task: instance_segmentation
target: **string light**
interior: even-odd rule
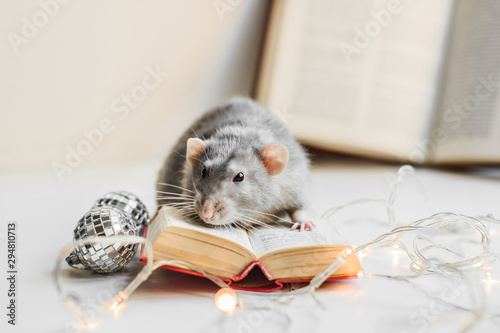
[[[236,307],[237,303],[237,296],[235,292],[230,288],[222,288],[216,293],[215,298],[215,303],[218,309],[225,312],[229,312],[233,311]]]
[[[354,254],[354,252],[351,248],[347,247],[337,256],[336,260],[329,265],[326,269],[317,275],[310,281],[309,286],[309,292],[313,292],[323,284],[329,276],[330,276],[344,264],[350,256]]]
[[[474,286],[464,275],[468,272],[482,272],[484,276],[483,283],[486,296],[490,294],[491,288],[500,282],[493,278],[493,266],[500,257],[491,247],[492,237],[497,232],[491,226],[500,224],[499,220],[490,215],[474,217],[447,212],[438,213],[405,225],[397,226],[396,222],[394,206],[400,184],[411,176],[415,176],[415,170],[410,166],[404,166],[399,169],[388,199],[360,199],[329,209],[322,216],[330,221],[332,216],[341,210],[353,206],[372,203],[379,204],[386,208],[388,225],[393,229],[378,236],[371,241],[357,247],[344,249],[325,270],[312,279],[306,287],[286,292],[260,293],[233,290],[221,279],[205,272],[197,267],[180,260],[154,261],[152,246],[144,237],[120,236],[107,237],[106,241],[113,242],[117,241],[144,244],[144,253],[147,259],[147,263],[131,282],[115,296],[108,307],[116,315],[123,308],[123,304],[137,288],[157,268],[165,265],[187,269],[198,272],[206,277],[221,288],[215,295],[215,305],[220,311],[231,312],[246,307],[258,306],[265,298],[267,307],[284,311],[295,295],[309,293],[316,299],[315,292],[350,256],[356,255],[361,262],[376,254],[376,250],[384,249],[393,255],[392,274],[380,274],[361,270],[357,275],[358,279],[386,278],[405,282],[429,298],[434,299],[432,295],[411,280],[423,275],[434,274]],[[68,293],[64,290],[62,280],[61,261],[77,246],[102,241],[99,237],[86,239],[70,245],[64,249],[58,259],[55,272],[57,286],[66,306],[70,309],[77,319],[74,327],[83,330],[95,329],[99,324],[90,320],[80,308],[81,304],[76,296]],[[482,252],[473,255],[455,250],[434,241],[429,235],[447,234],[475,236],[480,239],[470,242],[481,246]],[[469,308],[449,302],[444,302],[448,307],[473,313],[476,321],[469,323],[467,327],[473,325],[483,316],[500,317],[486,308],[486,299],[484,304]],[[406,255],[410,261],[409,267],[410,273],[395,275],[401,255]],[[427,256],[432,251],[441,253],[455,259],[439,261],[433,256]],[[413,235],[413,241],[402,241],[404,235]],[[425,193],[421,191],[422,195],[427,203]],[[422,232],[428,232],[423,237]]]
[[[368,279],[372,277],[372,273],[366,273],[365,271],[361,270],[357,273],[358,280],[359,279]]]

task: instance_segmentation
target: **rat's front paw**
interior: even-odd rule
[[[311,231],[315,226],[314,222],[310,221],[311,222],[296,222],[292,225],[291,230],[296,230],[298,229],[300,231],[309,230]]]
[[[312,230],[315,226],[314,222],[311,221],[307,222],[307,214],[302,210],[296,210],[292,215],[292,220],[294,223],[291,228],[291,230],[297,230],[301,231],[308,230]]]

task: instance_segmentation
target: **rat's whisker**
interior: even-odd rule
[[[242,219],[242,220],[239,221],[245,226],[247,230],[253,229],[256,230],[262,228],[268,229],[271,230],[275,229],[275,228],[271,226],[264,223],[263,224],[259,223],[257,223],[254,221],[250,221]]]
[[[276,229],[276,228],[266,223],[252,218],[241,214],[236,214],[239,216],[239,220],[245,222],[252,224],[253,224],[270,229]]]
[[[170,200],[181,200],[185,202],[192,202],[192,199],[190,198],[177,197],[163,196],[158,196],[157,199]]]
[[[199,137],[198,135],[192,126],[188,129],[190,129],[192,131],[196,138],[200,138]]]
[[[252,224],[248,222],[243,221],[241,222],[244,228],[248,230],[253,229],[257,229],[257,227]]]
[[[170,204],[166,204],[166,206],[175,207],[192,207],[192,204],[188,203],[168,203]]]
[[[222,228],[223,230],[231,232],[235,230],[234,226],[231,224],[227,224],[222,226],[224,227]]]
[[[243,224],[237,223],[233,223],[233,224],[236,229],[240,229],[247,230],[247,229]]]
[[[175,198],[163,197],[159,197],[157,201],[161,204],[189,204],[194,206],[194,201],[189,199],[179,198],[173,197]]]
[[[174,149],[171,150],[176,153],[180,156],[184,158],[186,158],[186,156],[178,151]]]
[[[250,225],[254,228],[257,229],[257,227],[271,230],[275,230],[277,228],[275,227],[270,225],[264,224],[266,223],[260,224],[262,223],[257,223],[254,221],[246,221],[244,222]]]
[[[157,189],[157,195],[160,194],[166,194],[170,195],[179,196],[190,198],[194,198],[194,195],[188,194],[178,193],[174,192],[158,191]]]
[[[169,204],[168,202],[166,203],[161,204],[162,208],[163,206],[172,207],[192,207],[194,206],[190,203],[171,202]]]
[[[239,213],[235,213],[235,216],[242,218],[243,218],[247,219],[252,220],[259,223],[264,223],[266,222],[260,221],[249,216],[244,214]]]
[[[248,230],[249,228],[247,227],[251,227],[251,226],[241,222],[242,221],[237,221],[239,222],[232,223],[239,229]]]
[[[182,213],[184,213],[189,212],[191,207],[173,207],[175,208]]]
[[[293,224],[294,222],[280,217],[275,215],[262,212],[254,211],[252,211],[253,213],[258,214],[265,215],[267,218],[267,216],[276,218],[278,220],[273,220],[273,222],[277,222],[289,224]]]
[[[237,220],[237,221],[232,222],[234,223],[229,224],[229,226],[233,225],[234,226],[240,227],[243,226],[243,222],[242,224],[241,220]]]
[[[273,217],[283,222],[290,223],[292,223],[292,221],[288,220],[285,219],[276,215],[259,211],[255,210],[242,208],[241,210],[242,210],[254,213],[271,217]]]
[[[181,212],[185,218],[190,219],[190,218],[193,219],[197,216],[197,213],[190,207],[185,207],[180,209],[181,211]]]
[[[170,207],[182,205],[185,206],[193,206],[189,203],[172,202],[165,202],[160,204],[163,206],[172,206]]]
[[[196,194],[195,195],[201,196],[199,192],[196,187],[196,185],[194,180],[194,176],[195,175],[191,174],[191,181],[193,185],[193,187],[195,191],[196,192],[192,192]]]
[[[189,206],[175,205],[170,205],[167,207],[171,207],[179,209],[189,208]]]
[[[194,218],[196,215],[196,213],[193,208],[189,206],[181,207],[166,205],[164,206],[166,206],[175,208],[183,217],[188,219],[190,218]]]
[[[251,220],[257,223],[267,224],[266,222],[262,221],[247,215],[246,214],[236,213],[235,215]]]
[[[157,184],[161,185],[168,186],[184,190],[190,192],[194,194],[197,194],[193,191],[188,189],[177,185],[166,183],[161,182],[157,182]]]
[[[163,202],[180,203],[192,203],[192,201],[188,199],[179,198],[159,197],[157,198],[159,202]]]
[[[189,206],[185,206],[187,207],[183,207],[182,209],[185,213],[189,213],[189,216],[196,216],[197,214],[194,208]]]

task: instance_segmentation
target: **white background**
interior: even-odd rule
[[[148,160],[161,162],[173,141],[185,130],[195,117],[226,98],[236,94],[249,95],[253,84],[267,10],[268,1],[224,1],[227,10],[216,10],[213,0],[195,1],[68,1],[67,5],[50,0],[41,0],[52,5],[53,16],[48,15],[38,1],[2,0],[0,4],[0,170],[52,169],[52,162],[64,163],[67,153],[66,146],[75,149],[85,137],[82,131],[97,128],[102,118],[109,118],[115,125],[113,132],[105,135],[101,143],[94,146],[90,154],[84,157],[78,167]],[[168,73],[167,77],[138,104],[123,120],[119,117],[124,113],[113,113],[111,104],[123,94],[130,94],[135,87],[142,84],[148,66]],[[40,26],[25,43],[13,47],[12,34],[23,37],[24,18]]]

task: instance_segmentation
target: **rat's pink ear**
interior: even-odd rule
[[[203,140],[196,138],[189,138],[187,141],[186,158],[187,162],[192,166],[194,166],[202,152],[206,149],[207,145]]]
[[[262,148],[260,152],[261,155],[264,159],[264,165],[269,175],[276,175],[282,172],[285,168],[287,164],[288,160],[288,150],[285,145],[271,144]]]

